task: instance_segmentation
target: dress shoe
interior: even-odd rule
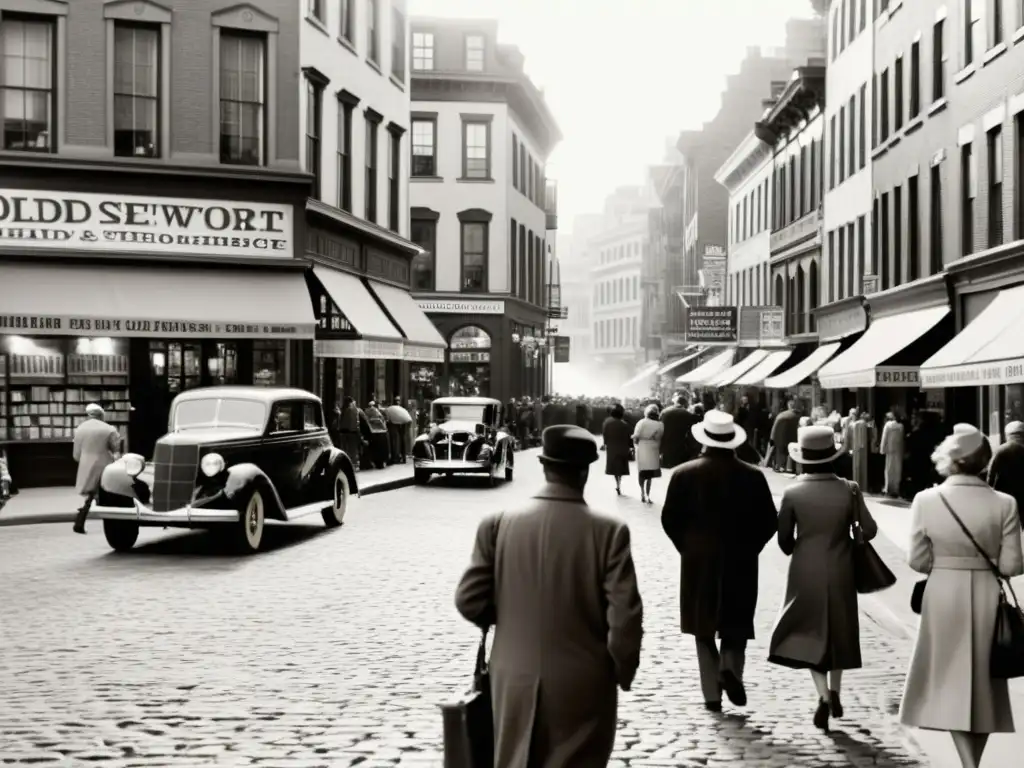
[[[827,734],[829,731],[829,724],[830,706],[829,702],[824,699],[819,699],[819,703],[813,718],[813,725]]]
[[[74,525],[73,530],[75,533],[84,535],[87,533],[84,527],[79,525]]]
[[[722,688],[731,702],[738,707],[746,706],[747,702],[747,696],[743,684],[735,673],[730,670],[725,670],[721,673],[720,680]]]
[[[844,712],[841,701],[839,692],[832,690],[834,691],[830,691],[830,710],[831,716],[838,719],[844,717]]]
[[[722,701],[705,701],[704,704],[706,710],[713,712],[718,713],[722,711]]]

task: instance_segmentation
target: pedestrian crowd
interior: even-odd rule
[[[690,408],[681,395],[665,410],[649,403],[633,425],[627,424],[623,404],[612,404],[602,426],[603,446],[582,426],[561,424],[544,429],[541,439],[545,484],[525,506],[486,517],[478,528],[469,565],[456,589],[455,604],[462,616],[483,630],[477,667],[477,695],[464,706],[487,707],[486,723],[471,716],[484,766],[607,766],[613,749],[617,719],[617,690],[629,691],[640,667],[644,612],[626,523],[591,509],[583,499],[591,465],[605,452],[605,473],[614,477],[618,494],[634,451],[643,501],[651,504],[651,480],[670,468],[660,519],[665,534],[680,555],[680,629],[693,638],[704,706],[714,714],[723,711],[723,697],[739,708],[748,704],[744,676],[758,598],[760,553],[773,538],[789,560],[786,589],[768,645],[767,662],[809,674],[808,724],[827,733],[831,720],[846,717],[842,700],[844,672],[862,667],[858,595],[890,587],[895,578],[870,544],[879,529],[862,495],[865,470],[854,451],[871,424],[857,412],[844,420],[816,413],[815,418],[778,414],[766,438],[773,462],[800,469],[776,506],[764,472],[743,456],[757,456],[750,433],[725,409]],[[1007,579],[1024,573],[1019,510],[1024,502],[1024,423],[1008,426],[1008,441],[994,456],[988,439],[975,427],[961,423],[926,452],[939,483],[920,489],[913,498],[909,566],[928,577],[915,586],[912,608],[922,616],[900,706],[900,721],[908,726],[949,732],[964,768],[978,768],[990,734],[1015,730],[1006,679],[1024,675],[1024,620]],[[878,443],[897,442],[901,436],[890,426]],[[484,665],[487,632],[495,629],[489,661]],[[889,463],[887,487],[892,491],[898,466]]]

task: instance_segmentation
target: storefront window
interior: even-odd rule
[[[440,364],[425,364],[414,367],[411,372],[412,388],[412,397],[419,405],[433,400],[440,396],[439,384],[442,368]]]
[[[285,386],[287,380],[286,371],[286,341],[253,341],[253,382],[256,386],[271,387]]]
[[[1004,386],[1005,408],[1004,425],[1012,421],[1024,421],[1024,384],[1013,384]]]
[[[492,343],[490,335],[479,326],[466,326],[455,332],[450,339],[449,352],[450,369],[449,374],[449,394],[455,396],[490,396],[490,356]]]
[[[236,384],[238,380],[237,367],[238,353],[236,343],[217,343],[216,348],[216,356],[207,359],[207,366],[211,381],[216,385],[227,385]]]

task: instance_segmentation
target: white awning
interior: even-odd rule
[[[1024,285],[1001,291],[983,311],[946,345],[921,365],[920,372],[921,386],[928,388],[999,385],[1024,381],[1024,335],[1021,324],[1024,314]]]
[[[371,280],[369,285],[405,336],[406,340],[403,349],[403,359],[424,362],[444,362],[444,351],[447,345],[444,339],[430,320],[407,291]]]
[[[922,336],[949,314],[950,309],[944,306],[916,310],[884,317],[873,321],[865,333],[848,349],[822,368],[818,374],[821,386],[826,389],[873,387],[877,385],[919,386],[918,366],[887,368],[883,364]]]
[[[690,372],[682,375],[676,379],[676,383],[700,385],[721,373],[732,364],[736,352],[736,348],[728,348]]]
[[[150,266],[9,263],[0,267],[0,333],[98,337],[185,337],[217,339],[244,338],[263,339],[276,338],[313,339],[317,322],[302,271],[295,270],[239,268],[205,269],[201,268]]]
[[[717,387],[723,387],[728,386],[741,376],[762,361],[769,353],[764,350],[758,349],[753,351],[740,361],[729,368],[721,374],[707,382],[706,386]]]
[[[765,378],[764,387],[771,389],[789,389],[800,385],[812,376],[837,353],[841,345],[840,341],[822,345],[812,352],[806,358],[789,369],[776,376]]]
[[[654,374],[658,369],[659,363],[655,362],[655,363],[644,366],[638,374],[621,385],[620,391],[643,381]]]
[[[792,350],[777,350],[770,352],[760,363],[732,383],[736,386],[750,387],[760,385],[788,360],[792,355]]]
[[[399,343],[403,341],[402,335],[390,320],[363,282],[358,276],[325,267],[317,266],[313,270],[314,275],[320,282],[340,311],[364,341],[373,341]]]
[[[701,348],[693,352],[674,360],[657,370],[657,376],[665,375],[679,366],[694,359],[704,353],[705,349]],[[688,349],[694,349],[692,346]]]

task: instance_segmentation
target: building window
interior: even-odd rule
[[[365,116],[366,133],[365,138],[365,189],[364,218],[368,221],[376,223],[377,219],[378,177],[378,139],[379,127],[382,117],[377,113],[367,109]]]
[[[436,119],[414,118],[412,122],[412,163],[411,176],[416,177],[437,177],[436,148]]]
[[[411,291],[435,291],[436,220],[413,217],[411,224],[411,240],[424,251],[413,258],[411,266]]]
[[[325,83],[307,73],[306,82],[306,114],[305,137],[305,170],[313,176],[313,184],[311,196],[316,199],[321,199],[321,173],[322,97]]]
[[[307,0],[307,14],[311,17],[321,22],[325,22],[325,17],[324,0]]]
[[[517,245],[518,225],[516,219],[511,219],[509,259],[511,283],[510,284],[510,294],[514,296],[518,295],[519,283],[522,278],[518,271],[517,254]]]
[[[986,0],[962,0],[963,4],[964,38],[964,66],[972,64],[976,58],[984,49],[984,27],[982,23],[983,15],[983,6]]]
[[[461,283],[463,292],[482,292],[487,290],[486,272],[487,264],[488,238],[488,222],[464,221],[461,224]]]
[[[848,108],[849,122],[849,131],[847,176],[853,176],[856,171],[857,155],[857,147],[855,138],[857,134],[856,129],[856,95],[850,97]]]
[[[885,142],[889,136],[889,75],[888,68],[882,71],[880,78],[880,90],[879,99],[880,103],[879,126],[879,137],[881,142]]]
[[[469,121],[463,121],[463,178],[472,179],[490,179],[490,133],[491,127],[489,122]]]
[[[843,105],[840,109],[838,117],[838,149],[835,161],[838,165],[838,181],[840,185],[845,181],[846,175],[846,129],[846,109]]]
[[[226,31],[222,31],[220,41],[220,158],[223,163],[251,165],[261,165],[264,161],[265,112],[264,108],[266,95],[265,72],[266,42],[264,37]]]
[[[893,191],[893,286],[902,285],[903,265],[902,259],[903,255],[902,243],[903,225],[903,210],[902,199],[903,191],[901,186],[897,186]]]
[[[2,23],[2,47],[4,62],[2,75],[3,93],[2,105],[4,129],[3,148],[9,150],[44,152],[55,151],[56,110],[54,25],[51,21],[6,19]]]
[[[839,46],[839,10],[837,8],[833,10],[832,17],[831,44],[831,60],[834,61],[838,54]]]
[[[845,298],[845,283],[844,279],[845,271],[846,250],[845,230],[841,225],[838,229],[837,244],[837,254],[832,265],[835,269],[836,299],[840,301]]]
[[[829,189],[835,189],[836,176],[835,171],[837,151],[836,150],[837,145],[836,140],[836,116],[834,115],[830,118],[829,131],[829,142],[831,153],[829,167]]]
[[[466,70],[480,72],[484,71],[485,55],[485,39],[483,35],[472,34],[465,37],[465,64]]]
[[[350,97],[344,92],[338,95],[338,129],[337,152],[338,174],[338,206],[347,212],[352,212],[352,131],[354,107],[358,104],[358,100]]]
[[[973,224],[976,177],[972,143],[966,143],[961,148],[961,253],[964,257],[973,253]]]
[[[943,242],[941,165],[934,165],[930,171],[929,231],[929,275],[937,274],[943,270]]]
[[[866,217],[862,214],[857,221],[857,259],[854,271],[854,278],[852,291],[857,294],[863,291],[862,283],[855,282],[864,274],[866,246]]]
[[[393,76],[401,82],[405,82],[406,58],[406,27],[404,14],[397,8],[392,8],[392,25],[391,34],[392,38],[391,51],[391,71]]]
[[[527,236],[525,226],[521,224],[519,226],[518,249],[518,272],[519,280],[517,296],[524,299],[526,298],[526,290],[528,267],[526,246]],[[602,283],[601,290],[603,291],[604,287]],[[598,304],[603,304],[603,301],[599,301]],[[599,297],[603,295],[599,293]]]
[[[1003,17],[1003,4],[1004,0],[993,0],[992,5],[992,15],[991,42],[992,47],[996,46],[1004,42]]]
[[[893,133],[897,132],[903,127],[904,103],[904,73],[903,56],[896,57],[893,73]]]
[[[354,13],[356,0],[340,0],[339,15],[339,36],[343,39],[350,43],[354,43]]]
[[[997,127],[987,133],[988,157],[988,247],[994,247],[1003,244],[1003,144],[1001,127]]]
[[[867,273],[875,276],[879,276],[878,262],[880,247],[879,237],[880,229],[880,210],[879,199],[876,197],[873,202],[872,215],[873,235],[875,246],[871,251],[870,260],[870,271]]]
[[[418,71],[429,71],[434,69],[434,34],[427,32],[414,32],[412,38],[413,51],[412,68]]]
[[[933,50],[932,73],[932,98],[933,102],[943,98],[945,94],[945,62],[944,39],[944,29],[945,19],[936,22],[933,28]]]
[[[121,157],[158,157],[160,145],[158,131],[160,98],[159,46],[160,30],[154,27],[116,23],[114,43],[114,155]]]
[[[919,183],[918,175],[913,175],[908,181],[907,256],[907,281],[916,281],[920,276],[920,216]]]
[[[891,286],[890,279],[890,220],[889,197],[889,193],[884,193],[881,198],[880,255],[880,266],[881,268],[880,289],[885,290]]]
[[[379,64],[380,58],[380,13],[379,0],[367,0],[367,37],[368,41],[367,54],[368,59],[375,64]]]
[[[1016,140],[1014,156],[1015,160],[1015,193],[1013,197],[1015,208],[1015,239],[1021,239],[1024,235],[1024,114],[1018,114],[1015,120]],[[1024,25],[1024,13],[1022,13],[1020,24]],[[1024,6],[1024,0],[1020,1]]]
[[[859,5],[859,31],[863,32],[866,27],[867,13],[867,8],[866,4],[867,0],[860,0]]]
[[[866,83],[861,85],[859,95],[860,110],[858,114],[858,138],[859,148],[858,146],[859,157],[858,168],[863,170],[866,166],[866,145],[867,141],[866,134]]]
[[[513,188],[519,191],[519,175],[518,144],[518,139],[514,133],[512,136],[512,152]]]
[[[399,126],[392,124],[388,126],[389,142],[388,185],[388,228],[395,232],[400,232],[401,216],[400,200],[401,178],[401,139],[403,131]]]
[[[911,52],[910,90],[909,97],[909,119],[915,119],[920,113],[920,41],[916,41],[912,45]]]

